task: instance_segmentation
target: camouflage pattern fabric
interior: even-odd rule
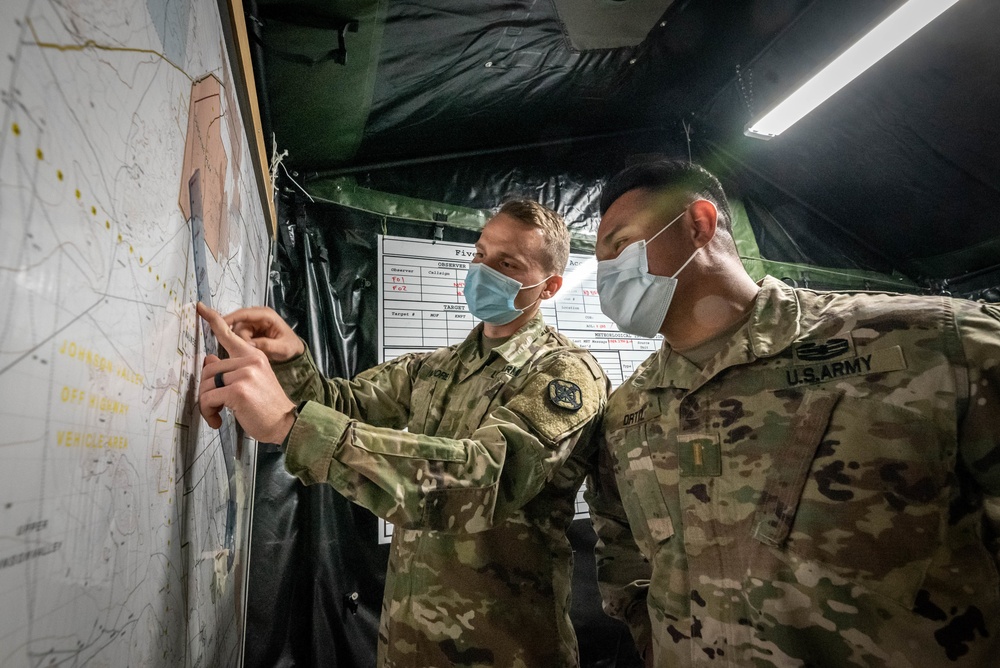
[[[598,478],[587,486],[597,534],[599,578],[607,612],[629,623],[640,649],[652,645],[655,666],[924,666],[1000,666],[1000,587],[997,538],[1000,527],[1000,308],[942,297],[820,292],[791,288],[768,276],[748,322],[702,370],[664,346],[611,396],[604,419]]]
[[[455,666],[570,667],[579,665],[576,638],[569,618],[572,552],[565,533],[575,513],[575,497],[584,478],[594,465],[597,426],[609,391],[606,377],[593,357],[547,326],[539,315],[503,344],[492,349],[485,358],[478,353],[481,325],[460,345],[425,354],[408,354],[362,373],[351,381],[321,378],[308,354],[273,367],[292,400],[307,401],[287,439],[286,468],[306,484],[326,482],[348,498],[395,524],[380,625],[378,665],[384,668],[422,668]],[[561,389],[556,400],[550,399],[550,386]]]

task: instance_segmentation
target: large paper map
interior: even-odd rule
[[[0,14],[0,295],[0,666],[232,666],[240,659],[249,511],[255,446],[230,423],[227,444],[197,417],[196,390],[205,345],[193,313],[197,296],[191,222],[199,217],[205,274],[214,305],[224,311],[264,301],[269,242],[225,49],[217,3],[210,0],[3,0]]]

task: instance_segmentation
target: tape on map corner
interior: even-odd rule
[[[231,568],[232,556],[232,551],[227,549],[223,549],[216,552],[213,559],[213,597],[217,600],[223,596],[227,590],[228,579]]]

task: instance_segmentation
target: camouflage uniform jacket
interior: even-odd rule
[[[768,276],[748,322],[701,370],[666,346],[649,358],[610,398],[604,420],[598,477],[588,493],[598,541],[599,577],[606,610],[629,623],[640,649],[652,645],[656,666],[996,666],[1000,660],[1000,586],[996,537],[1000,526],[1000,308],[942,297],[820,292],[791,288]]]
[[[558,668],[578,665],[577,642],[569,617],[572,552],[565,533],[574,515],[576,495],[586,474],[593,471],[597,430],[608,392],[607,378],[592,356],[544,324],[540,314],[484,358],[479,351],[480,326],[461,344],[429,353],[408,354],[361,373],[353,381],[321,378],[308,354],[274,367],[281,383],[293,401],[307,401],[287,439],[286,468],[306,484],[324,482],[395,525],[381,616],[378,666],[422,668],[478,665]]]

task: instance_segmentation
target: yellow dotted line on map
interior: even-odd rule
[[[173,289],[169,288],[166,281],[162,280],[159,274],[154,274],[153,266],[139,253],[138,262],[140,267],[145,266],[147,269],[147,273],[155,275],[155,279],[173,300],[175,305],[179,305],[179,298]],[[182,317],[186,320],[194,321],[193,309],[177,309],[183,313]],[[15,137],[21,137],[22,131],[18,123],[12,123],[11,131]],[[56,169],[56,177],[60,183],[65,183],[65,175],[61,169]],[[74,188],[74,194],[77,201],[83,204],[83,196],[79,188]],[[42,148],[36,148],[36,158],[40,161],[46,160]],[[97,205],[90,205],[90,215],[96,218],[98,214]],[[123,244],[127,243],[122,234],[117,232],[117,244]],[[128,242],[128,251],[130,255],[135,255],[135,247]],[[105,219],[104,228],[110,232],[111,224],[109,219]],[[173,497],[167,497],[168,505],[172,505]],[[168,526],[172,524],[172,519],[168,517],[166,522]],[[175,457],[171,456],[171,466],[175,465]],[[174,484],[174,475],[168,478],[170,483]],[[167,546],[171,546],[171,541],[167,539]]]
[[[162,280],[160,274],[155,274],[155,280],[159,283],[162,290],[167,293],[168,297],[172,298],[175,305],[180,305],[179,294],[174,289],[169,287],[166,281]],[[144,257],[140,254],[138,259],[140,267],[146,266],[148,274],[153,274],[153,268],[151,264],[146,263]],[[11,131],[16,138],[21,136],[22,130],[17,122],[11,124]],[[36,157],[40,162],[45,160],[44,151],[40,148],[36,148]],[[59,182],[64,182],[65,176],[62,170],[56,169],[56,176]],[[92,217],[98,217],[98,210],[96,205],[90,205],[90,213]],[[74,193],[77,200],[82,203],[82,194],[79,188],[76,188]],[[125,243],[125,240],[120,232],[117,235],[117,243],[121,244]],[[109,219],[105,219],[104,224],[105,229],[111,231],[111,224]],[[133,245],[130,242],[129,247],[129,254],[134,256],[135,252]]]

